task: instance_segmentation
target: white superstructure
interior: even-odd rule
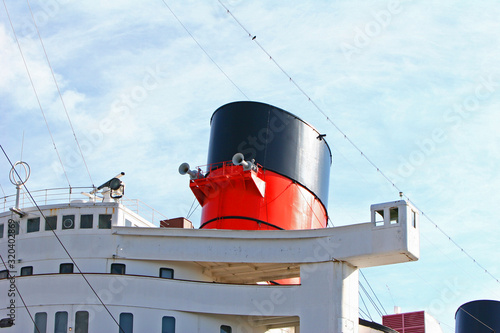
[[[418,211],[404,200],[372,206],[372,222],[341,227],[307,230],[247,231],[180,228],[161,228],[127,208],[120,199],[106,196],[98,200],[78,200],[35,207],[20,207],[21,214],[8,210],[0,214],[0,253],[8,268],[0,268],[0,318],[9,318],[11,298],[15,305],[15,326],[0,328],[0,332],[44,332],[264,332],[273,328],[288,327],[291,332],[371,332],[378,331],[358,325],[358,268],[418,260],[419,253]],[[301,277],[299,285],[276,285],[258,283],[291,277]],[[16,297],[7,297],[14,284]],[[14,231],[15,237],[9,237],[9,231]],[[8,276],[15,275],[15,283]]]

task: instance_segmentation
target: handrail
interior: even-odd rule
[[[92,187],[69,187],[64,188],[54,188],[30,191],[30,193],[37,205],[43,205],[63,203],[69,203],[73,200],[88,200],[89,198],[81,194],[83,192],[90,193],[94,188]],[[133,212],[146,218],[150,218],[151,222],[158,225],[160,220],[168,218],[150,206],[138,199],[131,199],[124,196],[118,201]],[[10,208],[15,206],[16,200],[16,194],[0,197],[2,207],[2,211],[8,211]],[[20,209],[35,206],[27,192],[21,191],[21,196],[19,202]]]

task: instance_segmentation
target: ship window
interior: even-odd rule
[[[34,323],[34,333],[46,333],[47,323],[47,313],[45,312],[40,312],[35,314]]]
[[[3,238],[4,230],[4,224],[0,224],[0,238]]]
[[[111,221],[112,215],[110,214],[100,214],[99,217],[98,225],[99,229],[111,229]]]
[[[75,215],[64,215],[62,221],[62,229],[65,230],[70,229],[74,229],[74,227]]]
[[[7,270],[1,270],[0,273],[0,279],[3,279],[8,278],[9,275],[9,271]]]
[[[77,311],[75,315],[75,333],[88,333],[89,317],[89,312],[87,311]]]
[[[119,333],[133,333],[133,314],[131,313],[122,313],[120,314],[119,325]]]
[[[64,311],[65,312],[56,312],[55,316],[54,333],[66,333],[68,329],[68,312]]]
[[[93,227],[93,215],[91,214],[87,214],[89,215],[81,215],[80,228],[81,229],[92,229]]]
[[[19,235],[20,229],[20,222],[18,221],[14,221],[14,223],[15,235]]]
[[[115,263],[116,264],[111,264],[111,274],[125,274],[125,264],[121,264]]]
[[[40,229],[40,218],[38,217],[36,218],[32,218],[27,220],[27,233],[36,232],[38,232]]]
[[[33,267],[31,266],[25,266],[27,267],[22,267],[21,270],[20,275],[23,276],[32,275],[33,273]]]
[[[396,224],[398,223],[399,211],[398,207],[394,207],[389,209],[390,217],[390,224]]]
[[[383,226],[384,224],[384,210],[378,210],[376,211],[375,212],[375,225],[378,226]]]
[[[60,268],[59,273],[64,274],[68,274],[73,273],[74,269],[74,264],[72,263],[62,263],[64,264],[60,264]]]
[[[162,333],[175,333],[175,317],[167,316],[163,316],[162,321]]]
[[[45,218],[45,230],[47,231],[56,230],[57,228],[57,216],[49,216]]]
[[[416,212],[412,210],[411,211],[411,217],[412,221],[412,225],[415,229],[417,227],[417,223]]]
[[[160,272],[159,276],[162,278],[174,279],[173,278],[174,274],[174,270],[170,268],[160,268]]]
[[[220,329],[220,333],[232,333],[232,329],[231,326],[223,325],[221,325]]]

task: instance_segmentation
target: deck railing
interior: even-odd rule
[[[65,203],[69,203],[73,200],[91,200],[81,192],[88,193],[94,189],[91,187],[71,187],[69,188],[55,188],[30,191],[31,196],[22,190],[21,191],[19,202],[19,208],[22,209],[35,206],[33,199],[38,206],[45,205]],[[168,218],[150,206],[138,199],[131,199],[124,196],[118,201],[132,211],[149,220],[156,225],[159,225],[159,221]],[[2,206],[2,211],[7,211],[16,205],[16,194],[12,195],[6,196],[0,198],[0,203]],[[103,198],[97,198],[95,202],[100,202]]]

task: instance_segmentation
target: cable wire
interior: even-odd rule
[[[205,54],[210,60],[219,70],[244,97],[248,100],[250,100],[249,98],[239,87],[224,71],[210,55],[206,50],[198,41],[194,36],[173,11],[169,5],[167,4],[165,0],[162,0],[163,3],[171,13],[178,22],[197,45]]]
[[[492,328],[476,317],[461,307],[460,306],[459,311],[463,311],[468,315],[478,322],[486,327],[491,330],[492,333],[495,333],[496,331],[496,330]]]
[[[368,285],[368,286],[372,292],[382,309],[384,311],[386,315],[388,314],[387,312],[382,304],[374,291],[371,286],[361,269],[359,271],[364,279]]]
[[[70,188],[71,185],[66,171],[51,131],[46,117],[33,81],[25,58],[23,53],[16,33],[8,10],[6,5],[5,0],[3,2],[9,22],[12,30],[20,53],[29,79],[37,101],[38,105],[43,117],[53,145],[64,174]]]
[[[116,319],[110,311],[89,281],[67,249],[53,228],[51,223],[46,223],[50,228],[53,234],[65,252],[76,268],[78,272],[82,277],[85,281],[94,294],[101,304],[105,309],[113,320],[118,326],[120,331],[121,332],[125,333]],[[47,222],[46,217],[41,209],[38,205],[31,193],[25,184],[23,184],[24,189],[35,206],[43,218],[44,221]],[[3,147],[1,144],[0,148],[4,154],[9,163],[18,177],[21,178]]]
[[[22,296],[21,292],[20,292],[16,283],[14,283],[14,286],[30,318],[33,323],[35,328],[38,333],[40,333],[40,331],[27,305]],[[0,258],[3,264],[8,271],[8,267],[5,262],[3,258],[0,253]],[[12,278],[14,276],[12,276],[9,271],[9,275],[8,278]]]
[[[75,131],[71,120],[68,112],[58,84],[51,64],[45,48],[44,44],[33,13],[31,7],[29,0],[26,0],[30,11],[34,26],[35,26],[44,54],[56,87],[58,92],[59,97],[66,115],[75,140],[77,145],[84,164],[92,185],[92,187],[95,187],[87,164],[82,150]]]
[[[358,147],[326,113],[306,92],[272,56],[259,42],[256,36],[251,34],[249,31],[224,4],[221,0],[217,1],[235,21],[248,35],[248,36],[269,58],[281,71],[288,79],[326,119],[350,144],[351,146],[355,148],[368,163],[388,182],[400,193],[404,193],[369,157]],[[405,198],[417,208],[427,220],[431,223],[459,249],[463,252],[479,267],[487,274],[500,284],[500,280],[497,278],[476,260],[456,242],[443,230],[426,214],[421,210],[417,206],[408,196],[403,194]]]

